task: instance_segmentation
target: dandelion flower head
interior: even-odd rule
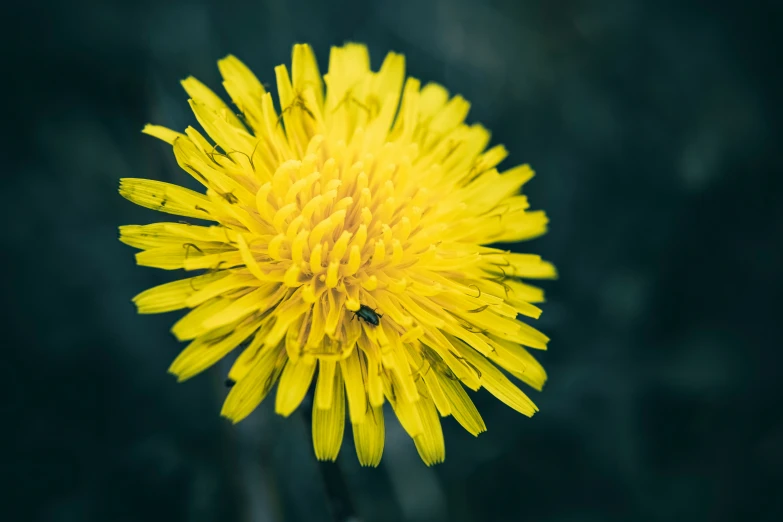
[[[322,76],[309,45],[294,45],[290,74],[285,64],[275,68],[279,113],[268,90],[244,64],[231,55],[217,63],[234,108],[193,77],[182,82],[202,132],[190,126],[183,133],[148,124],[143,131],[170,144],[179,166],[203,186],[203,192],[147,179],[121,179],[120,194],[140,206],[206,223],[179,221],[120,227],[120,241],[141,250],[135,256],[139,265],[169,270],[184,269],[197,275],[148,289],[133,299],[141,314],[190,309],[171,329],[177,339],[190,343],[172,363],[169,371],[184,382],[240,348],[228,376],[232,385],[220,413],[236,423],[248,416],[275,387],[275,412],[287,417],[299,407],[315,380],[312,402],[312,437],[316,457],[334,461],[342,444],[347,414],[360,464],[378,465],[384,446],[384,404],[387,400],[427,465],[444,461],[445,447],[440,417],[451,416],[474,436],[487,429],[466,390],[484,389],[521,414],[532,416],[538,409],[506,374],[540,391],[547,375],[528,350],[546,349],[548,338],[520,318],[539,318],[543,292],[522,280],[555,277],[555,268],[537,255],[514,253],[491,245],[531,239],[546,232],[547,218],[542,211],[531,211],[521,188],[534,174],[528,165],[497,171],[508,152],[502,145],[489,148],[490,134],[483,126],[465,124],[470,103],[439,85],[405,77],[404,56],[389,52],[377,73],[371,70],[367,47],[355,43],[331,49],[327,73]]]

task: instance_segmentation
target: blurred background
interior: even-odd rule
[[[133,250],[117,242],[118,224],[155,222],[159,216],[121,199],[117,192],[119,177],[142,177],[187,184],[188,176],[177,168],[169,148],[139,131],[148,121],[179,129],[195,122],[178,81],[191,73],[222,94],[216,60],[234,53],[273,86],[273,66],[289,62],[292,43],[310,42],[324,71],[329,47],[350,40],[368,43],[375,68],[389,49],[406,54],[409,75],[443,84],[472,101],[471,122],[483,122],[512,153],[504,167],[529,161],[539,174],[526,188],[534,207],[549,212],[550,234],[520,247],[556,262],[562,277],[545,285],[549,298],[538,326],[553,339],[542,359],[551,377],[543,393],[529,392],[542,411],[532,419],[522,417],[483,391],[474,398],[490,430],[475,440],[451,419],[444,420],[447,462],[427,469],[397,422],[388,417],[386,449],[380,469],[360,469],[348,430],[339,462],[326,472],[344,476],[356,516],[363,521],[528,521],[533,522],[782,520],[783,418],[781,411],[783,222],[780,141],[780,4],[771,2],[438,0],[209,2],[204,0],[47,1],[25,10],[17,4],[4,18],[5,156],[2,180],[2,352],[0,380],[6,453],[0,520],[63,522],[334,521],[303,417],[277,418],[270,400],[236,428],[219,416],[226,367],[219,367],[179,386],[165,370],[182,347],[168,331],[177,314],[138,316],[129,298],[148,287],[171,280],[176,275],[134,265]]]

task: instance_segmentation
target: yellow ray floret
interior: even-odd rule
[[[521,190],[534,174],[527,164],[500,171],[498,167],[508,154],[504,146],[489,147],[490,133],[479,125],[465,124],[470,103],[435,83],[422,86],[417,79],[405,77],[405,57],[390,52],[377,72],[372,71],[366,46],[351,43],[331,50],[327,74],[321,75],[311,47],[296,44],[290,69],[282,65],[274,69],[280,110],[259,79],[237,57],[227,57],[218,63],[233,108],[194,77],[182,81],[203,134],[190,126],[182,133],[151,124],[142,131],[171,145],[178,165],[204,187],[200,192],[153,180],[122,179],[119,193],[138,205],[174,215],[206,220],[211,226],[169,222],[120,227],[120,240],[137,249],[137,264],[171,270],[200,271],[196,275],[147,290],[133,298],[141,314],[190,309],[171,329],[177,338],[191,342],[169,368],[180,381],[195,376],[243,344],[229,375],[232,386],[221,413],[236,423],[248,416],[276,386],[275,411],[282,416],[293,414],[313,387],[312,434],[316,458],[334,461],[342,444],[345,424],[350,422],[359,463],[376,467],[384,448],[384,404],[387,400],[427,466],[444,461],[445,446],[440,417],[451,416],[474,436],[487,428],[465,389],[484,389],[518,412],[531,417],[538,409],[502,370],[539,391],[547,375],[528,349],[545,349],[549,339],[519,317],[538,319],[544,292],[522,280],[556,278],[555,266],[532,254],[513,253],[490,245],[531,239],[546,233],[548,221],[544,212],[532,210]]]

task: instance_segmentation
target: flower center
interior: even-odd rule
[[[364,153],[359,145],[347,145],[341,141],[333,145],[326,143],[322,136],[314,136],[303,159],[286,161],[275,171],[273,179],[260,187],[256,199],[259,218],[272,226],[274,231],[265,252],[269,259],[285,267],[284,284],[289,287],[302,287],[302,297],[307,302],[314,302],[323,289],[339,289],[347,294],[346,308],[355,311],[360,308],[359,288],[371,291],[381,286],[396,292],[403,292],[409,281],[395,272],[415,263],[429,246],[413,239],[420,230],[427,190],[413,183],[411,163],[417,148],[388,144],[376,155]]]

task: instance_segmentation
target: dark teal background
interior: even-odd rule
[[[474,396],[490,430],[475,440],[451,419],[444,420],[448,460],[441,466],[425,468],[396,421],[388,421],[384,463],[377,471],[358,467],[349,430],[339,462],[361,521],[538,522],[769,522],[783,519],[780,494],[783,447],[781,327],[783,213],[781,209],[781,6],[772,2],[518,1],[469,2],[465,0],[208,2],[195,0],[106,2],[75,0],[14,6],[4,17],[2,219],[2,409],[4,448],[0,520],[63,522],[231,522],[332,520],[303,417],[278,418],[270,400],[237,428],[219,417],[225,365],[178,386],[165,369],[183,346],[167,331],[178,315],[138,316],[129,298],[177,275],[134,265],[133,250],[117,242],[117,225],[168,219],[123,200],[117,193],[119,177],[142,177],[189,184],[166,145],[139,132],[148,121],[180,129],[195,122],[178,81],[191,73],[222,94],[216,60],[232,52],[251,66],[262,81],[274,83],[273,66],[289,62],[292,43],[311,42],[325,71],[329,46],[352,40],[368,43],[375,68],[389,49],[406,54],[409,75],[441,83],[473,102],[470,122],[482,122],[512,152],[504,167],[529,161],[539,174],[526,188],[534,207],[549,212],[551,233],[521,247],[556,262],[562,277],[545,285],[549,299],[538,325],[553,339],[542,359],[551,377],[543,393],[530,392],[542,411],[532,419],[521,417],[484,392]]]

